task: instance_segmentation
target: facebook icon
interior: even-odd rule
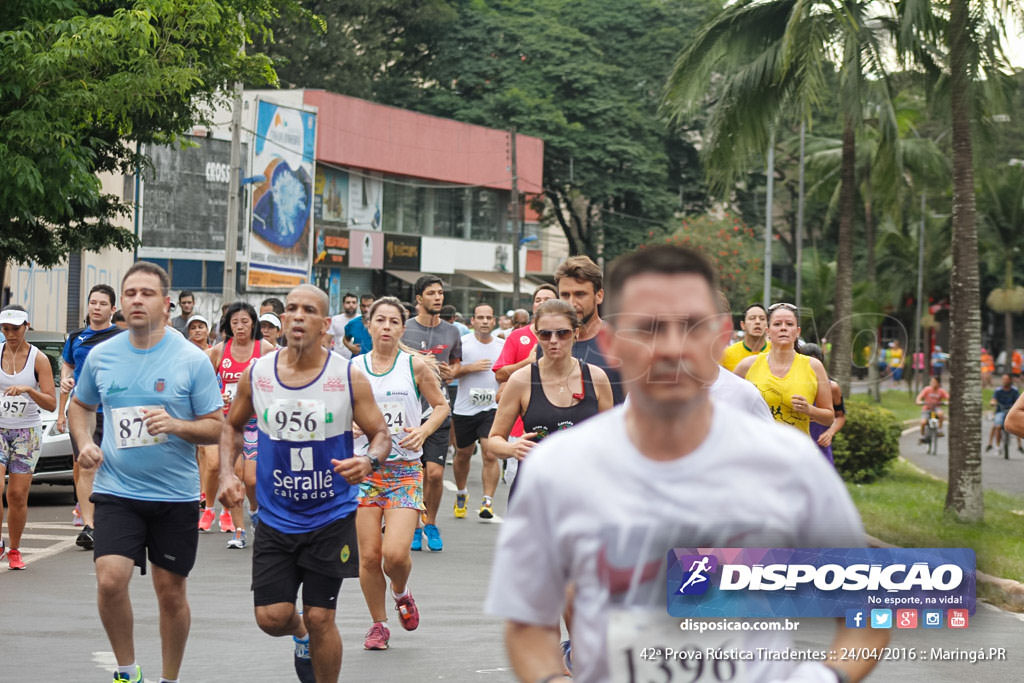
[[[846,628],[865,628],[865,623],[866,619],[864,610],[860,609],[852,609],[846,611]]]

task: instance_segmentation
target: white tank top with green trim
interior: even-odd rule
[[[371,385],[375,400],[382,413],[390,431],[392,440],[391,452],[387,459],[388,462],[410,461],[420,461],[422,450],[413,451],[398,445],[408,434],[405,428],[415,428],[420,425],[422,409],[419,390],[414,375],[412,364],[413,358],[408,352],[399,351],[392,366],[381,374],[375,374],[368,354],[363,354],[352,359],[352,366],[367,377]],[[360,436],[354,440],[355,455],[365,455],[369,446],[367,436]]]

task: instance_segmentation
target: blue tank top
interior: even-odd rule
[[[252,397],[257,419],[259,463],[257,470],[257,498],[260,510],[260,521],[282,532],[292,534],[312,531],[352,514],[356,510],[359,487],[350,485],[333,470],[332,459],[342,460],[353,456],[351,375],[349,360],[329,351],[320,375],[305,386],[293,387],[282,385],[277,373],[280,352],[276,351],[258,359],[251,369]]]

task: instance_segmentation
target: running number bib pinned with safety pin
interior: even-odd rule
[[[620,609],[610,611],[607,636],[610,680],[625,683],[644,683],[648,681],[663,681],[667,683],[742,683],[747,680],[742,660],[727,655],[741,643],[738,634],[733,632],[709,632],[698,634],[680,630],[680,620],[669,616],[664,609]],[[714,656],[720,652],[725,656]]]
[[[12,396],[4,395],[0,397],[0,418],[18,418],[24,416],[28,405],[28,399],[22,396]]]
[[[168,437],[166,433],[154,435],[149,432],[145,423],[146,415],[141,411],[151,411],[158,410],[162,406],[151,405],[147,406],[134,406],[110,409],[112,419],[115,429],[115,440],[118,448],[123,449],[154,445],[166,442]]]
[[[325,432],[326,414],[324,401],[308,399],[279,399],[274,401],[264,415],[264,419],[269,429],[270,438],[274,440],[298,442],[326,440]]]

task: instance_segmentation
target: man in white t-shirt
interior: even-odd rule
[[[460,379],[452,417],[457,446],[453,464],[453,473],[457,487],[454,516],[461,519],[466,516],[468,491],[466,487],[475,446],[479,441],[483,463],[482,471],[483,499],[478,513],[480,518],[485,520],[494,518],[493,499],[500,473],[498,458],[489,452],[486,443],[497,408],[496,396],[499,386],[491,368],[503,349],[503,341],[491,334],[495,324],[494,308],[487,304],[479,304],[475,307],[471,322],[474,332],[462,336],[462,364],[454,375]]]
[[[589,419],[585,425],[552,435],[533,450],[498,540],[486,610],[506,619],[505,639],[510,661],[520,681],[562,681],[563,662],[559,648],[559,622],[567,587],[573,584],[572,662],[574,681],[629,681],[631,663],[635,681],[664,674],[659,662],[640,658],[641,649],[656,643],[682,643],[678,621],[666,615],[666,554],[675,547],[863,547],[865,535],[856,510],[840,478],[805,436],[708,399],[707,386],[714,381],[718,354],[731,329],[714,304],[715,271],[700,254],[679,246],[659,245],[620,257],[607,277],[607,326],[598,334],[605,355],[618,360],[630,403]],[[857,681],[874,667],[871,659],[800,663],[757,658],[736,665],[745,668],[745,681]],[[710,631],[698,638],[685,633],[686,643],[699,642],[700,647],[783,648],[793,643],[783,631]],[[889,635],[878,629],[848,629],[840,622],[832,648],[884,647]]]
[[[329,343],[332,350],[346,358],[351,358],[352,353],[343,342],[345,325],[359,315],[358,308],[358,300],[355,294],[348,292],[343,296],[343,308],[342,312],[331,317],[327,333]]]

